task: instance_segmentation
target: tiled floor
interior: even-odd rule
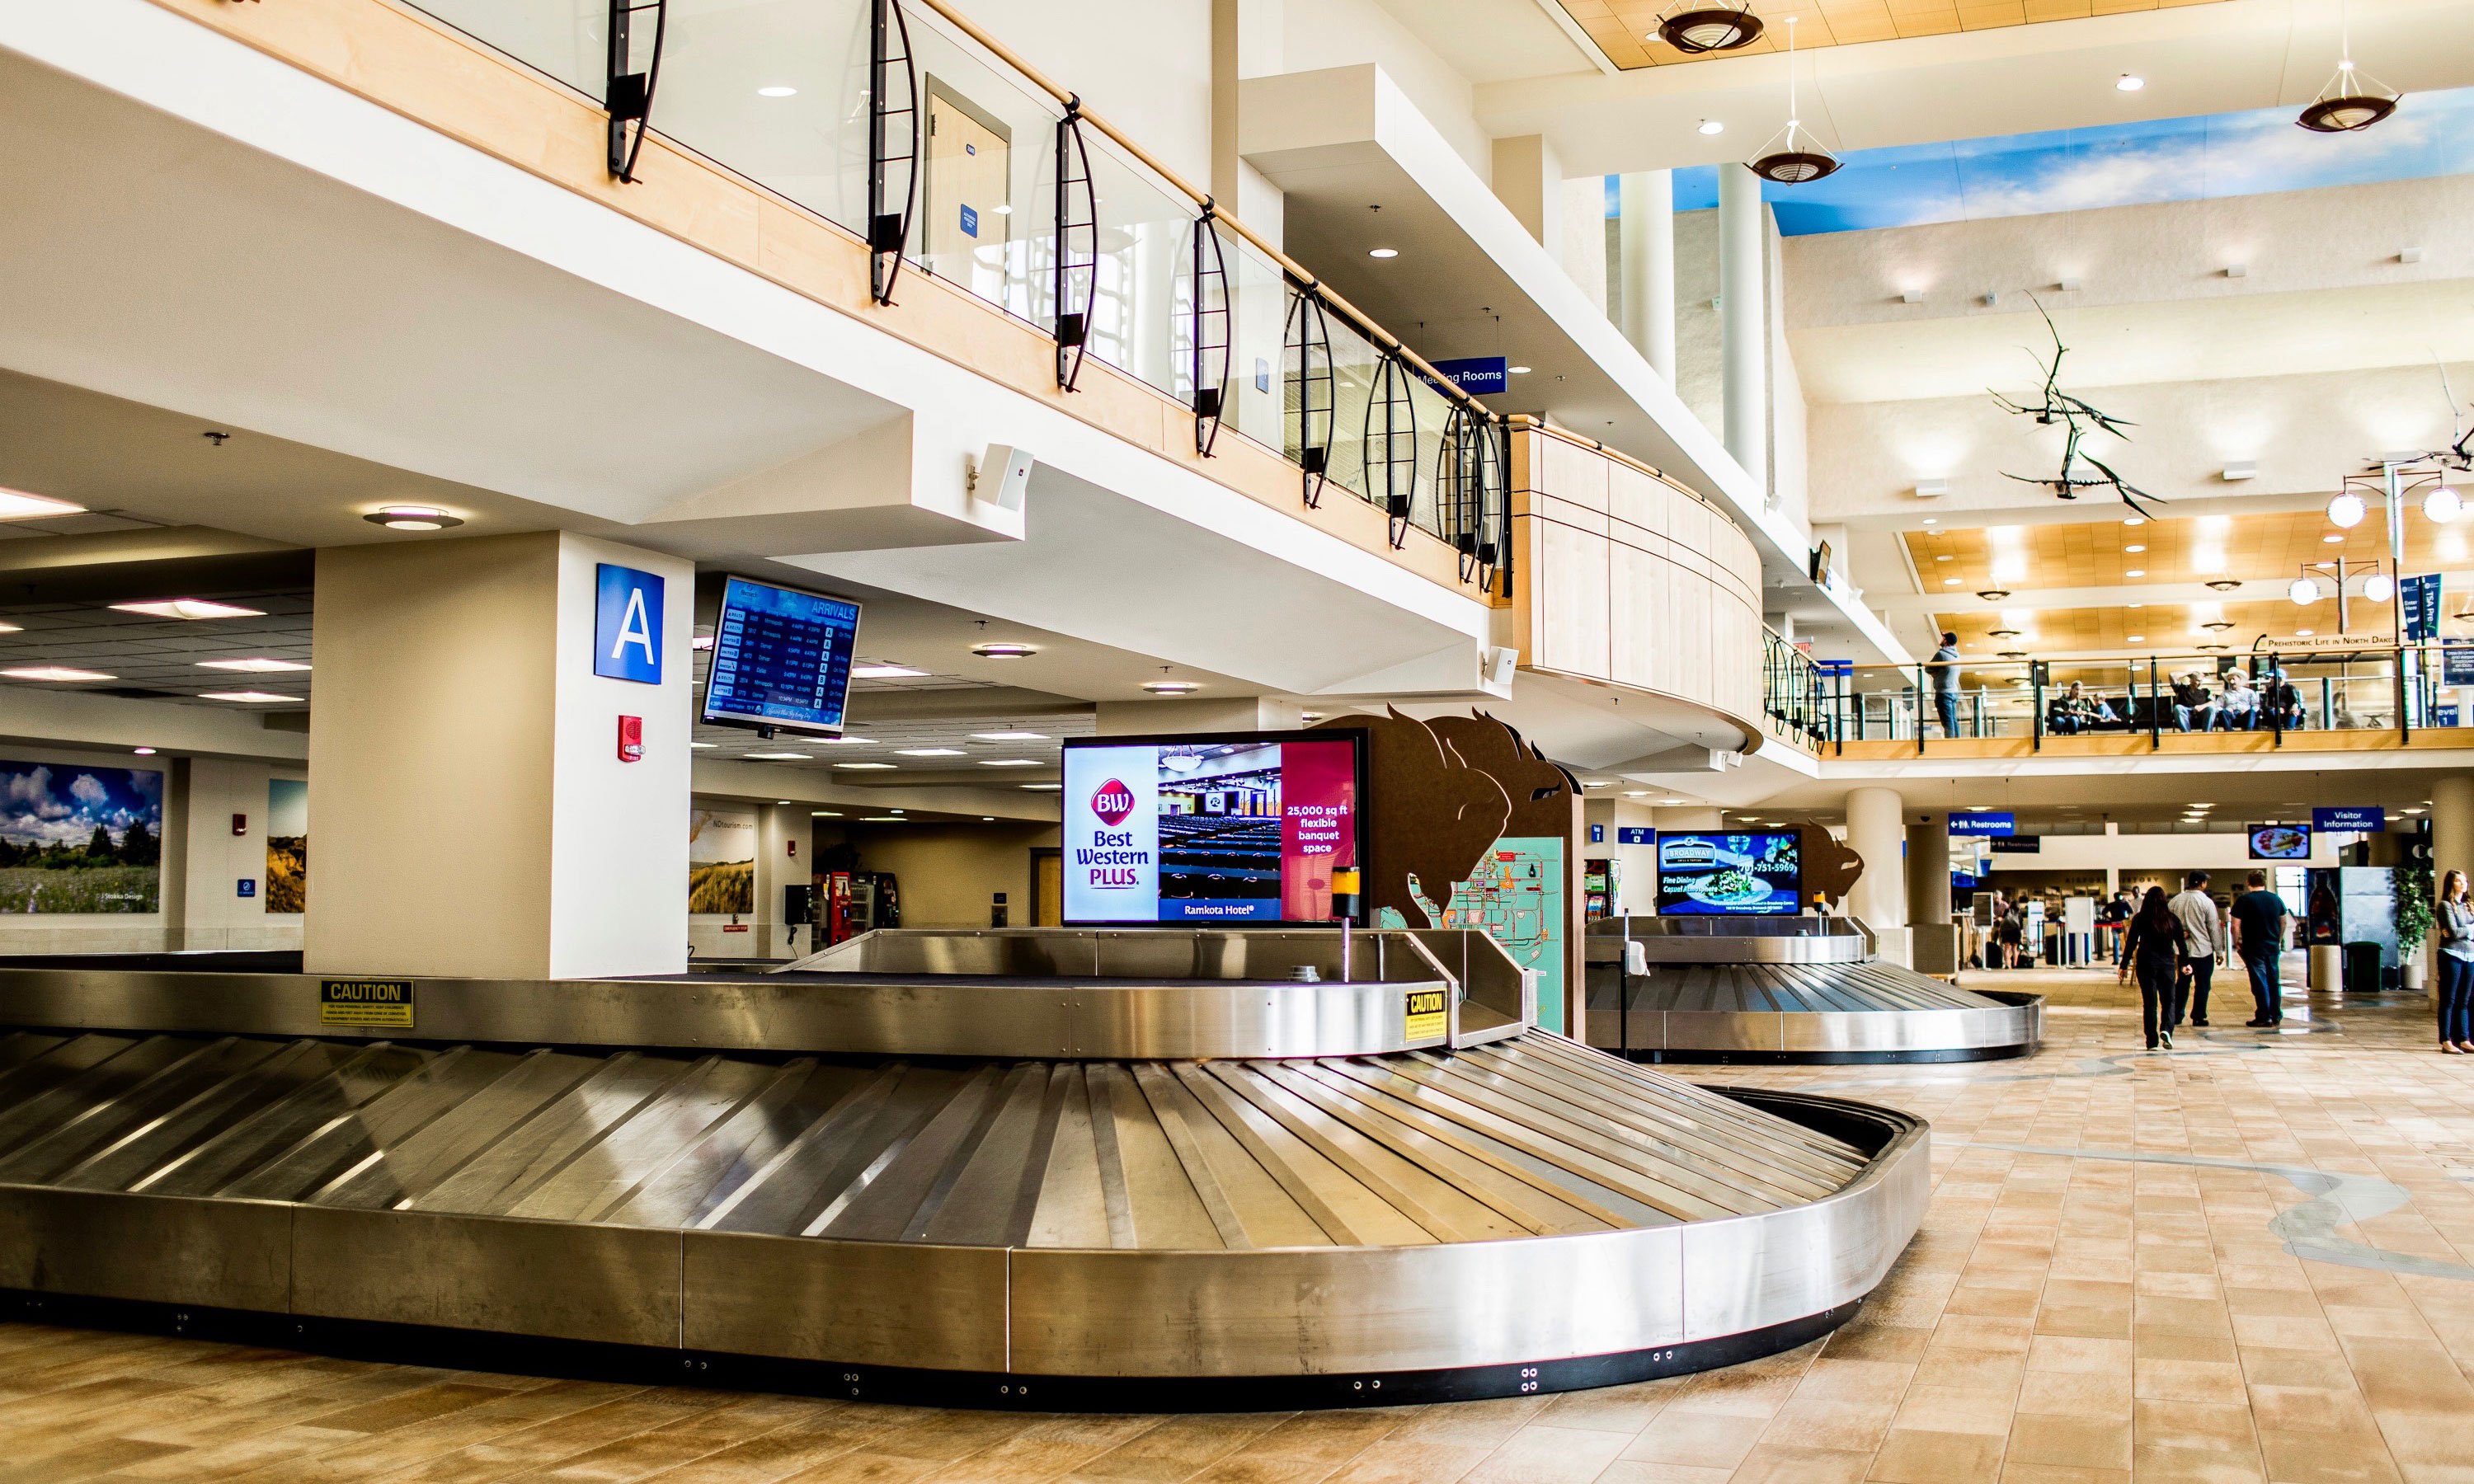
[[[1708,1078],[1813,1087],[1920,1111],[1933,1119],[1938,1190],[1924,1231],[1861,1317],[1824,1342],[1730,1371],[1610,1391],[1423,1408],[1277,1416],[1135,1418],[990,1415],[564,1382],[378,1366],[155,1338],[0,1326],[0,1481],[79,1479],[761,1481],[1070,1481],[1374,1484],[1666,1484],[1670,1481],[2474,1481],[2474,1060],[2435,1056],[2422,1000],[2389,1009],[2321,1003],[2277,1038],[2239,1030],[2241,993],[2170,1057],[2141,1052],[2136,1006],[2106,974],[2011,974],[1998,982],[2053,995],[2047,1046],[2034,1060],[1953,1067],[1807,1068],[1708,1073]]]

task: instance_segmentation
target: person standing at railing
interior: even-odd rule
[[[2184,928],[2169,906],[2162,887],[2150,887],[2127,932],[2123,960],[2118,973],[2118,982],[2127,982],[2135,968],[2140,981],[2146,1043],[2148,1050],[2171,1049],[2172,1011],[2177,967],[2184,950]]]
[[[2173,677],[2171,688],[2173,710],[2177,730],[2186,733],[2195,729],[2203,731],[2211,730],[2215,723],[2217,713],[2212,702],[2213,692],[2204,682],[2200,672],[2195,670]]]
[[[2248,1028],[2273,1028],[2281,1022],[2280,957],[2285,945],[2285,924],[2291,914],[2281,897],[2268,889],[2265,873],[2256,871],[2248,873],[2246,892],[2235,900],[2228,915],[2233,947],[2244,965],[2255,1002],[2255,1016],[2245,1023]]]
[[[2244,673],[2237,669],[2226,674],[2224,690],[2217,707],[2216,725],[2219,730],[2251,730],[2256,722],[2260,697],[2258,691],[2252,688]]]
[[[2451,869],[2443,874],[2438,900],[2438,1035],[2442,1054],[2474,1054],[2474,904],[2469,904],[2467,876],[2463,871]]]
[[[2185,890],[2171,898],[2168,906],[2184,930],[2184,972],[2189,982],[2187,1000],[2178,980],[2171,1022],[2177,1027],[2183,1022],[2187,1003],[2191,1025],[2208,1028],[2207,1009],[2220,929],[2217,905],[2205,890],[2211,878],[2206,872],[2191,872],[2186,877]]]
[[[1945,631],[1940,636],[1940,645],[1933,653],[1928,666],[1937,714],[1945,736],[1954,738],[1958,735],[1960,658],[1956,633]]]

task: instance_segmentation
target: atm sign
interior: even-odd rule
[[[322,978],[319,982],[320,1023],[324,1026],[407,1030],[415,1027],[414,984],[407,979]]]

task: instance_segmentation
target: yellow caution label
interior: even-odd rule
[[[1419,990],[1407,992],[1405,1011],[1405,1039],[1410,1042],[1443,1040],[1448,1033],[1445,992],[1442,990]]]
[[[415,1023],[414,984],[406,979],[321,978],[320,983],[320,1024],[327,1026],[371,1029],[413,1030]]]

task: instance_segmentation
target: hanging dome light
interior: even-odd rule
[[[2395,590],[2393,579],[2386,573],[2374,572],[2365,583],[2364,595],[2366,600],[2375,604],[2386,604],[2393,597]]]
[[[2306,575],[2296,578],[2290,586],[2288,591],[2290,599],[2298,606],[2307,607],[2316,602],[2324,595],[2316,580]]]
[[[1794,40],[1797,16],[1785,17],[1787,30],[1786,60],[1789,77],[1789,109],[1785,127],[1772,141],[1775,146],[1751,161],[1748,168],[1764,180],[1787,185],[1806,183],[1825,177],[1838,170],[1842,162],[1802,128],[1797,112],[1797,91],[1794,65]],[[1798,146],[1800,133],[1805,147]]]
[[[2300,127],[2318,132],[2343,132],[2365,129],[2388,117],[2397,108],[2399,96],[2395,90],[2357,72],[2349,55],[2341,60],[2336,74],[2296,120]]]
[[[2350,529],[2358,525],[2365,518],[2367,508],[2365,502],[2360,494],[2348,489],[2342,491],[2333,497],[2326,508],[2328,518],[2340,528]]]
[[[1762,36],[1763,22],[1749,11],[1749,0],[1740,5],[1698,5],[1661,15],[1654,36],[1687,55],[1740,49]]]
[[[2463,504],[2460,492],[2444,484],[2437,488],[2426,497],[2422,507],[2424,515],[2436,523],[2445,524],[2455,521],[2462,514]]]

